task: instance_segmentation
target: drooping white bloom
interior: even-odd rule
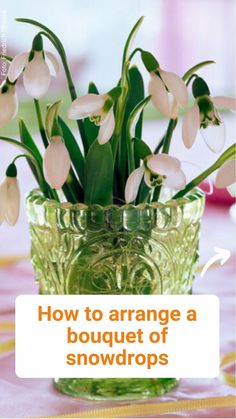
[[[125,190],[125,199],[127,203],[129,203],[135,200],[137,196],[139,188],[143,176],[144,174],[144,180],[148,187],[153,188],[161,184],[163,187],[172,188],[178,190],[183,188],[186,184],[186,178],[181,168],[181,164],[179,160],[173,157],[163,153],[162,155],[161,153],[156,155],[152,155],[148,157],[142,166],[134,170],[130,175],[127,180]]]
[[[163,70],[159,67],[157,72],[151,72],[150,74],[151,78],[149,84],[149,94],[151,95],[151,99],[154,105],[161,114],[166,117],[174,119],[178,116],[178,112],[180,107],[185,107],[188,102],[188,95],[187,88],[184,82],[177,74],[169,72]]]
[[[19,216],[20,204],[20,192],[19,185],[18,181],[16,177],[12,177],[6,176],[0,185],[0,226],[4,220],[11,226],[15,225],[17,221]]]
[[[217,188],[227,188],[227,189],[231,196],[236,196],[236,161],[234,158],[233,160],[229,160],[224,163],[218,171],[216,177],[215,184]]]
[[[43,161],[43,169],[45,178],[48,183],[51,187],[56,189],[60,189],[66,181],[69,173],[71,163],[69,153],[64,143],[63,139],[59,136],[52,136],[50,143],[46,149]]]
[[[4,126],[9,122],[16,116],[18,109],[18,100],[15,88],[15,85],[10,84],[5,81],[4,81],[0,87],[0,129]]]
[[[72,119],[77,120],[83,119],[89,117],[91,121],[100,127],[98,135],[98,141],[101,145],[107,143],[110,139],[114,131],[115,125],[115,119],[113,109],[113,101],[111,97],[107,94],[102,95],[92,94],[87,94],[74,100],[71,105],[68,111],[68,118]]]
[[[59,66],[58,62],[56,58],[52,53],[43,50],[37,51],[25,52],[21,53],[14,57],[9,67],[8,74],[8,78],[11,83],[15,82],[23,71],[23,80],[26,91],[32,98],[38,99],[45,95],[48,90],[51,80],[51,76],[55,76],[59,70]]]
[[[213,97],[207,95],[196,98],[194,105],[188,110],[183,119],[182,128],[182,135],[184,144],[188,148],[192,147],[196,139],[197,133],[200,128],[207,146],[213,151],[217,153],[221,151],[225,143],[225,133],[224,124],[222,118],[219,114],[217,108],[222,108],[235,111],[236,109],[236,99],[229,97],[219,96]]]

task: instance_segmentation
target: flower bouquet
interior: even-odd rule
[[[124,47],[120,78],[115,86],[105,93],[100,93],[96,85],[90,82],[87,95],[77,97],[63,45],[55,33],[39,22],[22,18],[16,20],[33,25],[40,30],[33,39],[31,49],[12,58],[7,56],[1,58],[10,62],[6,80],[2,83],[0,93],[0,128],[9,122],[18,114],[17,83],[22,76],[26,92],[33,100],[38,122],[39,133],[46,151],[42,155],[25,122],[19,119],[19,139],[8,138],[0,135],[0,140],[16,146],[21,151],[6,168],[6,176],[0,187],[0,224],[4,220],[12,226],[16,223],[19,213],[20,192],[17,177],[17,162],[19,158],[25,158],[38,184],[38,189],[30,192],[26,199],[26,204],[32,242],[31,256],[41,294],[191,294],[195,263],[198,258],[198,247],[200,222],[204,206],[204,193],[196,187],[213,172],[217,171],[215,186],[228,189],[235,196],[235,170],[236,144],[232,145],[223,152],[225,141],[224,123],[218,109],[236,110],[236,99],[222,96],[211,96],[207,82],[197,73],[205,66],[214,63],[208,60],[192,67],[181,77],[164,69],[151,52],[138,48],[132,49],[132,41],[144,18],[139,19],[131,31]],[[176,383],[175,379],[71,379],[56,379],[56,387],[67,394],[94,399],[140,399],[161,394],[171,389]],[[170,155],[170,148],[173,134],[177,125],[180,110],[184,112],[182,123],[182,140],[187,148],[192,148],[199,129],[203,135],[202,148],[208,146],[213,152],[221,154],[210,167],[187,183],[181,161],[174,156],[174,144]],[[68,119],[76,121],[73,128],[60,115],[60,99],[47,106],[45,121],[42,115],[40,100],[49,90],[51,76],[57,76],[59,66],[59,58],[63,66],[72,103],[68,110]],[[148,102],[152,102],[157,111],[169,121],[164,135],[152,151],[142,137],[143,115]],[[144,71],[149,73],[150,79],[146,96],[141,71],[131,62],[138,53],[141,57]],[[43,49],[43,38],[49,39],[55,49],[57,56]],[[194,100],[193,105],[187,109],[190,85]],[[211,130],[215,131],[214,137],[208,135]]]

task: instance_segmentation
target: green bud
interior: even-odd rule
[[[194,97],[197,98],[201,96],[205,96],[205,95],[209,96],[210,95],[210,91],[208,86],[204,80],[200,77],[196,77],[192,84],[192,92]]]
[[[8,80],[8,78],[6,78],[6,79],[3,83],[1,89],[1,93],[3,94],[8,92],[9,88],[11,89],[11,88],[15,86],[16,82],[15,80],[13,83]]]
[[[150,52],[142,50],[141,55],[142,60],[144,65],[146,68],[148,72],[152,72],[157,70],[160,67],[158,62],[156,59]]]
[[[34,38],[32,44],[32,50],[35,51],[42,51],[43,49],[43,40],[41,34],[37,34]]]
[[[9,85],[8,85],[7,81],[5,81],[1,88],[1,92],[2,94],[6,93],[9,89]]]
[[[6,176],[9,177],[16,177],[17,175],[17,169],[15,164],[13,163],[11,163],[8,167],[6,171]]]
[[[56,119],[54,119],[53,125],[51,131],[51,137],[58,136],[63,137],[63,132],[61,128]]]

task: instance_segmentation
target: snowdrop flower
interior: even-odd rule
[[[118,97],[121,92],[121,88],[117,87],[106,94],[101,95],[97,94],[87,94],[74,100],[68,111],[68,118],[72,119],[77,120],[83,119],[89,117],[91,121],[100,127],[98,135],[98,141],[101,145],[107,143],[110,139],[114,131],[115,125],[115,120],[113,108],[114,104],[114,99]]]
[[[0,185],[0,226],[4,220],[10,225],[15,225],[19,216],[20,204],[20,195],[19,184],[17,178],[17,174],[16,167],[13,162],[8,168],[6,172],[6,176]]]
[[[148,89],[151,96],[151,100],[156,108],[162,115],[173,119],[177,118],[179,109],[181,107],[185,107],[188,102],[188,95],[187,88],[184,82],[177,74],[170,72],[161,69],[159,64],[153,55],[147,51],[142,51],[141,56],[144,64],[147,70],[149,71],[151,79],[150,80]]]
[[[229,160],[224,163],[218,171],[216,177],[215,184],[217,188],[227,188],[227,189],[231,196],[235,197],[236,195],[236,161],[235,159],[233,160]]]
[[[4,126],[9,122],[16,116],[18,109],[18,102],[17,95],[15,89],[15,84],[10,83],[7,78],[7,80],[3,81],[3,82],[0,87],[0,129]]]
[[[17,80],[21,73],[23,73],[23,80],[26,91],[32,98],[38,99],[45,95],[48,90],[50,83],[51,79],[51,75],[55,76],[58,72],[59,68],[58,62],[55,56],[51,53],[43,50],[43,44],[41,35],[36,35],[33,41],[32,48],[30,52],[25,52],[21,53],[14,57],[9,67],[8,74],[8,78],[12,83]]]
[[[135,200],[137,196],[140,184],[144,174],[144,180],[148,187],[152,188],[163,185],[165,187],[172,188],[178,190],[183,188],[186,184],[186,178],[181,168],[181,164],[179,160],[166,154],[159,154],[155,155],[151,155],[146,158],[143,165],[132,172],[128,178],[125,189],[125,199],[127,203],[129,203]]]
[[[217,153],[221,151],[225,143],[225,131],[222,118],[219,114],[217,108],[222,108],[230,110],[236,110],[236,100],[233,98],[221,96],[211,97],[209,89],[203,78],[197,77],[194,81],[192,86],[193,94],[196,99],[193,106],[188,110],[183,119],[182,132],[183,142],[187,148],[191,148],[195,142],[198,130],[201,128],[201,132],[207,145],[212,151]]]
[[[43,169],[45,178],[48,183],[51,187],[56,189],[60,189],[66,181],[69,173],[71,163],[69,153],[67,149],[61,136],[57,135],[58,136],[52,136],[50,143],[47,148],[44,156],[43,163]]]

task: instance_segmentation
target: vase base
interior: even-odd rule
[[[146,379],[138,378],[140,379],[130,378],[123,379],[115,378],[109,379],[65,378],[55,379],[54,383],[57,390],[70,396],[92,400],[140,400],[158,396],[170,391],[177,385],[178,380],[171,378],[150,378]]]

